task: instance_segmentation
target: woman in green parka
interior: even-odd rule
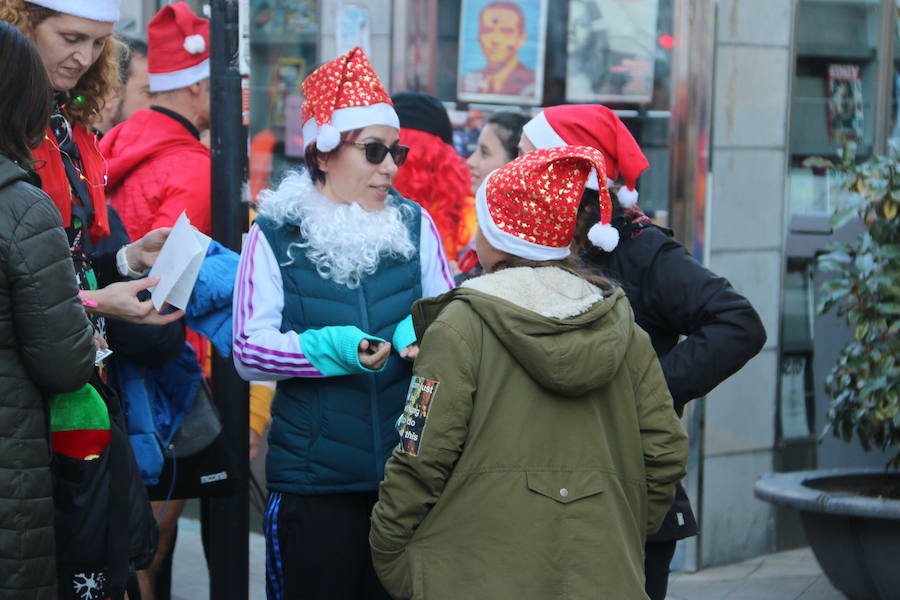
[[[92,372],[96,353],[92,328],[78,298],[75,277],[60,216],[52,201],[36,186],[40,183],[34,175],[31,150],[40,140],[51,111],[51,88],[43,65],[33,45],[12,26],[0,20],[0,600],[56,600],[57,585],[54,537],[54,511],[46,395],[74,391],[86,384]]]
[[[370,540],[376,569],[387,590],[396,598],[458,599],[467,598],[562,599],[644,599],[643,551],[645,536],[658,528],[672,500],[676,483],[685,473],[688,440],[675,412],[658,362],[647,335],[636,326],[625,294],[607,280],[582,274],[569,256],[579,201],[590,171],[596,169],[601,181],[606,179],[602,154],[594,148],[568,146],[528,153],[491,174],[476,193],[479,227],[477,251],[486,273],[437,298],[417,302],[412,313],[421,344],[404,412],[397,426],[402,440],[389,461],[372,518]],[[609,195],[601,194],[601,222],[590,237],[597,245],[615,244]]]

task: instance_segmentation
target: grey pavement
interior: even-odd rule
[[[670,579],[668,600],[844,600],[844,596],[832,587],[822,572],[808,547],[768,555],[725,566],[706,569],[695,573],[675,572]],[[179,530],[173,563],[172,588],[172,600],[200,600],[208,597],[209,587],[206,566],[201,543],[199,521],[183,517],[179,522]],[[265,546],[263,536],[257,533],[250,533],[250,600],[265,600]]]
[[[822,572],[809,547],[762,556],[730,565],[705,569],[694,573],[679,572],[671,574],[667,600],[845,600],[844,596],[833,587]]]
[[[209,582],[200,533],[200,523],[197,519],[181,518],[179,522],[178,535],[173,561],[172,582],[172,600],[201,600],[209,597]],[[265,587],[265,548],[264,537],[258,533],[250,533],[249,556],[250,554],[249,577],[250,583],[249,600],[266,600]]]

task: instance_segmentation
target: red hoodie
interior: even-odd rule
[[[181,123],[166,114],[153,110],[139,110],[126,121],[115,127],[102,138],[100,147],[109,164],[108,198],[121,217],[132,240],[136,240],[157,227],[172,226],[184,210],[195,227],[207,235],[211,235],[211,162],[210,151]]]
[[[109,164],[107,195],[112,205],[119,213],[131,239],[136,241],[153,229],[172,226],[184,210],[192,225],[207,235],[211,235],[211,153],[181,122],[156,110],[141,110],[134,113],[129,119],[110,130],[101,140],[100,147]],[[198,334],[187,329],[185,336],[197,353],[200,366],[206,369],[208,343]]]

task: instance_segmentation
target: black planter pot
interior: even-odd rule
[[[888,481],[900,486],[900,473],[874,469],[829,469],[763,475],[755,485],[755,495],[762,500],[795,508],[800,512],[802,523],[810,545],[823,571],[834,586],[852,600],[900,600],[900,501],[870,497],[840,490]]]

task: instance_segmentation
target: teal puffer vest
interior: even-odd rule
[[[403,407],[411,375],[411,364],[393,352],[382,372],[314,379],[296,378],[279,382],[273,404],[266,469],[268,489],[297,494],[323,494],[376,490],[382,478],[385,462],[398,441],[395,424]],[[281,331],[301,332],[331,325],[355,325],[366,333],[390,341],[397,324],[409,314],[412,303],[422,297],[419,253],[409,260],[382,257],[376,273],[365,278],[359,288],[351,289],[320,277],[302,250],[294,249],[291,253],[294,262],[281,266],[285,303]],[[280,264],[288,261],[287,247],[300,239],[299,229],[290,223],[279,227],[267,218],[261,217],[256,220]],[[393,200],[412,208],[407,224],[415,248],[420,249],[421,211],[417,204],[403,199],[392,190]]]

